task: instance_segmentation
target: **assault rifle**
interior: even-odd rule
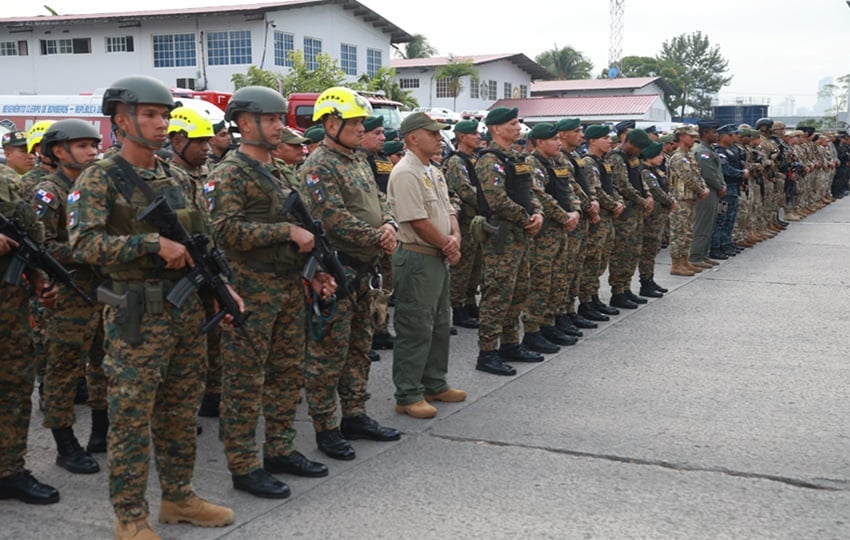
[[[93,300],[73,282],[73,273],[66,268],[46,251],[43,246],[32,240],[18,217],[10,219],[0,213],[0,232],[15,241],[18,245],[12,252],[12,259],[8,266],[3,278],[6,283],[17,286],[22,285],[23,275],[28,266],[39,268],[47,274],[50,279],[48,289],[52,288],[57,281],[71,289],[89,305],[94,305]]]

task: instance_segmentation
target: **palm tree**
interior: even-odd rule
[[[478,72],[471,60],[467,59],[459,59],[450,54],[446,65],[441,66],[435,70],[435,78],[438,80],[446,79],[449,93],[453,98],[453,110],[456,109],[456,100],[462,91],[463,87],[461,79],[468,76],[474,78],[478,78]]]
[[[414,34],[412,40],[405,44],[404,51],[398,50],[404,59],[421,58],[428,58],[437,53],[437,49],[430,45],[424,35],[420,34]]]
[[[559,49],[556,44],[553,49],[545,51],[536,57],[535,61],[542,66],[559,79],[564,80],[587,79],[591,78],[591,73],[593,69],[593,65],[589,59],[582,53],[568,46]]]
[[[382,91],[387,98],[402,103],[405,108],[411,109],[419,106],[418,102],[409,90],[402,89],[399,83],[395,78],[396,74],[395,68],[384,66],[379,68],[374,77],[369,77],[367,73],[362,74],[358,80],[359,86],[366,90],[373,92]]]

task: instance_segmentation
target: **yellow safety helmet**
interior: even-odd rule
[[[169,134],[182,132],[188,139],[207,138],[211,138],[215,134],[210,120],[191,108],[185,107],[177,107],[171,111],[171,115],[167,132]]]
[[[27,152],[32,153],[35,146],[41,142],[46,131],[55,121],[53,120],[42,120],[33,124],[27,133]]]
[[[356,118],[365,118],[371,116],[373,112],[372,108],[368,101],[362,96],[350,88],[342,87],[333,87],[326,90],[320,94],[316,101],[312,118],[313,121],[318,121],[329,114],[334,114],[345,120]]]

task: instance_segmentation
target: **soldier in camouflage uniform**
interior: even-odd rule
[[[44,384],[44,427],[52,430],[58,452],[56,463],[72,473],[85,474],[98,472],[101,468],[88,452],[105,452],[108,425],[106,395],[106,380],[103,371],[103,304],[90,305],[72,291],[63,288],[62,295],[55,308],[49,311],[47,319],[48,343],[48,360]],[[101,278],[91,265],[74,263],[68,238],[68,201],[74,182],[85,168],[97,158],[100,134],[90,123],[76,119],[67,119],[55,123],[46,131],[42,145],[45,156],[59,165],[55,173],[46,177],[34,187],[33,203],[44,226],[47,250],[56,259],[68,268],[74,270],[76,284],[91,296]],[[92,408],[92,434],[85,452],[72,432],[75,421],[74,402],[78,380],[84,373],[88,381],[89,402]],[[87,355],[88,363],[81,365],[81,354]]]
[[[525,334],[522,343],[529,350],[541,353],[551,354],[559,351],[558,345],[574,345],[578,338],[566,334],[556,327],[556,314],[565,316],[565,304],[568,285],[569,244],[568,233],[574,230],[580,219],[579,205],[580,201],[572,190],[569,169],[557,160],[560,146],[557,126],[547,123],[541,123],[534,126],[529,135],[535,151],[524,160],[532,171],[532,189],[535,197],[541,204],[546,217],[540,232],[532,240],[529,252],[530,266],[530,283],[526,311],[523,320]]]
[[[184,172],[191,181],[200,198],[207,201],[207,208],[210,213],[214,199],[214,182],[208,181],[209,171],[207,164],[210,153],[209,143],[214,134],[211,122],[192,109],[185,107],[178,107],[172,111],[168,129],[168,135],[173,154],[168,165]],[[221,328],[217,325],[206,333],[207,349],[205,389],[198,415],[204,417],[218,417],[221,397],[221,380],[222,374],[220,344],[221,338]],[[217,312],[211,295],[202,295],[202,301],[208,320]]]
[[[457,149],[444,160],[442,170],[448,184],[450,192],[456,195],[461,201],[458,219],[464,241],[460,262],[450,268],[451,276],[451,299],[453,324],[467,328],[479,328],[478,318],[479,312],[475,297],[480,283],[481,273],[481,245],[472,241],[470,228],[472,220],[479,212],[479,199],[478,180],[475,174],[476,155],[480,144],[480,135],[478,131],[478,121],[473,119],[458,122],[454,129],[457,139]]]
[[[330,243],[335,248],[351,279],[350,287],[341,287],[335,310],[329,320],[325,320],[321,333],[307,339],[306,380],[306,395],[319,449],[331,458],[349,460],[357,456],[347,439],[362,438],[381,441],[399,440],[401,433],[397,430],[381,426],[366,414],[366,403],[370,397],[367,388],[371,361],[367,357],[372,337],[369,297],[370,286],[375,286],[376,267],[381,254],[391,254],[395,250],[397,225],[383,196],[380,192],[363,153],[358,150],[363,140],[363,121],[372,114],[371,106],[362,96],[347,88],[333,87],[320,94],[314,109],[313,120],[322,122],[326,138],[302,165],[298,176],[313,217],[322,221]],[[335,415],[337,394],[342,408],[342,421],[338,422]]]
[[[561,152],[558,159],[569,172],[569,183],[576,200],[574,207],[580,214],[580,219],[575,229],[570,231],[566,280],[566,300],[559,312],[561,316],[566,315],[572,325],[578,328],[597,328],[596,321],[603,322],[608,321],[609,317],[595,309],[586,302],[576,310],[575,299],[580,296],[581,282],[586,264],[587,240],[591,227],[597,227],[599,220],[599,204],[587,180],[584,168],[579,165],[577,150],[584,142],[583,131],[578,118],[561,119],[557,124],[561,146]]]
[[[209,142],[210,149],[208,153],[208,161],[213,164],[213,167],[223,159],[226,154],[231,148],[232,142],[232,138],[226,121],[222,120],[212,126],[214,135]]]
[[[30,504],[49,504],[59,501],[59,493],[55,488],[37,481],[24,466],[30,417],[35,366],[29,354],[30,342],[28,293],[25,288],[0,281],[0,348],[3,352],[3,360],[0,364],[0,449],[0,499],[14,498]],[[17,176],[11,168],[0,167],[0,213],[8,219],[20,218],[33,241],[44,241],[44,231],[30,205],[21,198]],[[26,274],[39,298],[45,305],[52,305],[57,299],[58,287],[45,291],[48,283],[44,275],[34,269],[27,269]],[[0,272],[5,273],[17,243],[0,233]]]
[[[37,161],[35,166],[23,175],[21,177],[21,190],[22,196],[28,200],[33,196],[35,186],[48,176],[52,174],[56,171],[57,164],[42,152],[41,144],[45,131],[55,122],[52,120],[42,120],[34,124],[27,133],[27,149],[28,153],[35,155]]]
[[[232,283],[242,292],[244,300],[255,308],[246,323],[250,335],[257,339],[262,357],[258,358],[247,341],[234,332],[223,332],[223,396],[221,418],[221,432],[234,488],[265,498],[286,498],[289,494],[289,488],[269,473],[286,473],[317,478],[328,474],[327,466],[309,460],[294,449],[295,415],[304,383],[304,359],[307,307],[301,271],[314,245],[314,236],[284,211],[285,201],[297,184],[294,168],[272,157],[271,150],[280,145],[283,129],[281,118],[288,104],[278,92],[265,87],[249,86],[236,91],[227,106],[226,119],[234,122],[242,136],[239,148],[228,153],[210,176],[216,191],[213,215],[218,243],[224,248],[233,268]],[[328,274],[319,271],[310,286],[323,298],[332,295],[336,284]],[[256,429],[261,409],[265,420],[264,462],[262,468],[257,456]]]
[[[633,294],[630,289],[631,281],[638,264],[642,244],[643,218],[650,213],[653,207],[653,198],[641,178],[639,168],[639,153],[652,142],[643,130],[636,129],[628,132],[621,146],[609,153],[606,160],[611,166],[611,175],[618,192],[623,196],[627,208],[615,222],[615,240],[609,265],[609,283],[612,293],[611,306],[628,309],[636,309],[639,304],[647,303],[646,299]]]
[[[19,177],[22,176],[35,167],[36,164],[35,155],[27,152],[27,132],[22,130],[15,130],[3,134],[0,142],[3,148],[6,165],[14,171]]]
[[[365,132],[362,150],[365,154],[376,183],[383,194],[387,193],[388,178],[393,166],[387,157],[382,154],[385,138],[383,123],[383,116],[377,115],[372,115],[363,122]],[[390,316],[383,319],[382,325],[373,329],[372,348],[376,350],[387,349],[393,349],[394,337],[389,331]],[[384,284],[390,287],[392,283],[392,260],[387,254],[380,257],[380,266]],[[370,351],[371,360],[379,359],[376,352]]]
[[[75,260],[97,266],[111,280],[98,290],[108,304],[104,316],[107,349],[104,366],[108,379],[109,420],[108,453],[110,498],[116,515],[115,538],[160,538],[150,529],[148,504],[145,495],[150,458],[150,445],[153,440],[162,493],[159,517],[161,523],[187,522],[199,526],[223,526],[234,522],[233,510],[211,504],[195,494],[191,486],[196,446],[195,416],[202,392],[206,343],[199,330],[204,324],[204,312],[198,295],[190,295],[181,308],[171,304],[164,298],[192,262],[185,246],[160,234],[154,226],[135,217],[159,194],[166,198],[189,233],[209,233],[205,201],[198,199],[198,192],[180,171],[168,169],[153,153],[167,141],[168,114],[174,105],[170,92],[160,81],[146,76],[130,76],[117,80],[104,94],[102,109],[126,136],[119,157],[99,161],[82,172],[69,196],[68,224]],[[241,309],[241,299],[232,293]]]
[[[513,375],[517,372],[506,361],[537,362],[544,360],[541,355],[530,351],[520,344],[519,318],[524,309],[529,287],[529,240],[538,234],[543,224],[543,208],[532,192],[531,169],[511,146],[520,136],[517,108],[496,107],[490,111],[485,120],[492,138],[489,148],[482,152],[476,164],[476,174],[490,213],[487,220],[499,231],[489,234],[482,247],[482,293],[480,306],[479,351],[476,369],[499,375]]]
[[[590,227],[586,243],[585,265],[583,271],[579,296],[580,303],[587,305],[603,315],[619,315],[619,310],[602,302],[598,295],[600,278],[607,268],[615,236],[614,222],[621,214],[625,208],[622,198],[615,188],[611,175],[611,166],[603,160],[611,148],[610,128],[602,125],[591,125],[584,130],[589,153],[580,161],[590,185],[600,205],[599,221],[596,228]]]
[[[670,195],[666,174],[660,167],[664,157],[662,152],[663,143],[656,141],[644,149],[641,154],[643,159],[640,168],[642,180],[646,184],[655,203],[651,212],[644,219],[641,253],[638,267],[641,285],[640,296],[657,298],[669,291],[665,288],[661,287],[654,281],[654,274],[655,260],[661,249],[661,237],[664,225],[670,212],[675,208],[676,203],[674,198]]]
[[[692,240],[696,201],[708,198],[709,191],[701,175],[691,150],[699,133],[693,125],[686,125],[676,129],[675,133],[679,146],[668,162],[668,173],[671,191],[676,198],[676,206],[670,217],[670,242],[669,249],[672,261],[671,275],[690,276],[702,271],[702,268],[691,265],[688,260]]]

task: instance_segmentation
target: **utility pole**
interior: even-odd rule
[[[617,78],[620,74],[620,64],[622,60],[622,44],[624,24],[624,4],[625,0],[610,0],[609,41],[608,70],[608,74],[609,78]],[[849,6],[850,0],[847,0]]]

